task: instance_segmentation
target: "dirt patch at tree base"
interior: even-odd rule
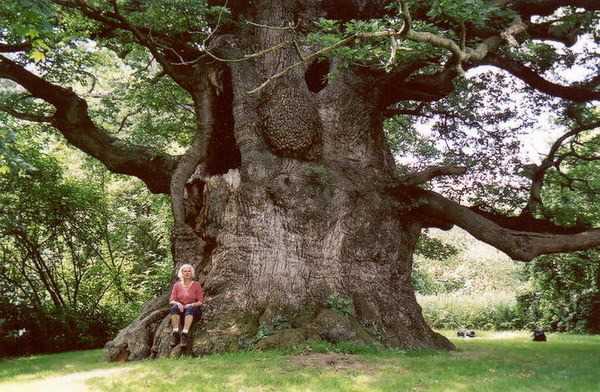
[[[362,361],[358,356],[348,354],[330,353],[307,353],[292,357],[288,360],[293,364],[302,367],[332,369],[337,371],[354,370],[360,371],[362,373],[370,373],[378,370],[379,366]]]

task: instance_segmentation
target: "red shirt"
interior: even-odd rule
[[[181,281],[177,281],[174,285],[171,292],[170,301],[176,301],[184,305],[190,304],[196,302],[203,302],[204,297],[204,293],[202,287],[198,282],[194,281],[191,284],[187,289],[182,285]]]

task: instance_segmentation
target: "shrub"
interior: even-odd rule
[[[129,322],[131,315],[126,312],[104,307],[99,308],[93,312],[82,310],[65,310],[59,311],[55,309],[35,309],[25,305],[15,305],[0,301],[0,344],[1,349],[0,356],[13,356],[37,353],[46,353],[97,348],[101,347]]]
[[[328,297],[327,302],[327,306],[339,314],[349,316],[353,314],[353,308],[354,310],[353,302],[351,298],[336,294],[333,294]]]
[[[490,330],[501,330],[523,328],[523,322],[517,310],[517,305],[513,293],[503,292],[488,292],[475,295],[468,295],[455,293],[440,295],[426,295],[418,296],[417,299],[423,310],[424,317],[431,326],[436,329],[451,329],[468,328]]]
[[[530,292],[520,295],[517,299],[519,312],[529,327],[538,325],[550,330],[580,332],[600,333],[600,253],[596,249],[568,254],[549,255],[540,257],[528,265],[525,271],[530,280],[532,288]]]

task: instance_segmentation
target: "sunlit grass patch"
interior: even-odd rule
[[[122,364],[107,363],[104,359],[102,350],[87,350],[89,351],[68,352],[55,354],[39,355],[35,355],[10,359],[0,359],[0,383],[8,381],[12,382],[33,380],[46,377],[102,368],[108,368],[122,366]]]
[[[68,375],[72,372],[111,367],[127,367],[132,370],[84,381],[91,390],[116,392],[123,391],[161,391],[174,389],[196,391],[353,391],[487,391],[600,391],[600,379],[597,375],[600,364],[600,336],[586,336],[549,334],[547,343],[532,342],[528,332],[477,332],[478,337],[471,339],[454,338],[455,331],[442,331],[457,345],[457,350],[450,352],[426,350],[376,350],[372,348],[360,350],[350,346],[327,351],[325,345],[314,345],[319,350],[314,352],[310,345],[295,352],[268,351],[219,354],[198,358],[165,359],[145,361],[129,364],[109,364],[102,362],[101,351],[90,351],[0,362],[8,367],[1,370],[4,382],[10,377],[13,385],[21,383],[24,391],[30,380],[47,375]],[[23,364],[34,361],[37,365],[28,367]],[[6,384],[0,383],[0,392]]]

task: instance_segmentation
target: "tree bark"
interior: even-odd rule
[[[423,318],[411,284],[412,255],[422,226],[387,189],[395,174],[394,162],[383,135],[383,119],[379,105],[380,93],[361,75],[332,63],[320,75],[309,75],[300,66],[255,94],[247,94],[271,75],[298,61],[298,53],[290,47],[252,61],[230,64],[231,112],[235,147],[241,158],[233,158],[228,173],[205,177],[200,191],[188,191],[186,205],[195,214],[187,219],[187,227],[178,227],[174,236],[175,260],[179,262],[190,260],[198,267],[207,297],[202,320],[195,322],[191,332],[193,340],[190,350],[193,355],[244,349],[249,347],[264,348],[298,344],[311,339],[411,348],[454,348],[449,341],[429,328]],[[168,348],[169,329],[166,298],[149,304],[141,316],[107,345],[107,358],[115,360],[180,354]],[[243,49],[272,46],[288,38],[284,29],[253,28],[237,44]],[[293,12],[282,2],[265,7],[252,18],[265,25],[277,26]],[[316,90],[306,78],[326,78],[328,72],[336,75]],[[215,129],[216,134],[227,130]]]

